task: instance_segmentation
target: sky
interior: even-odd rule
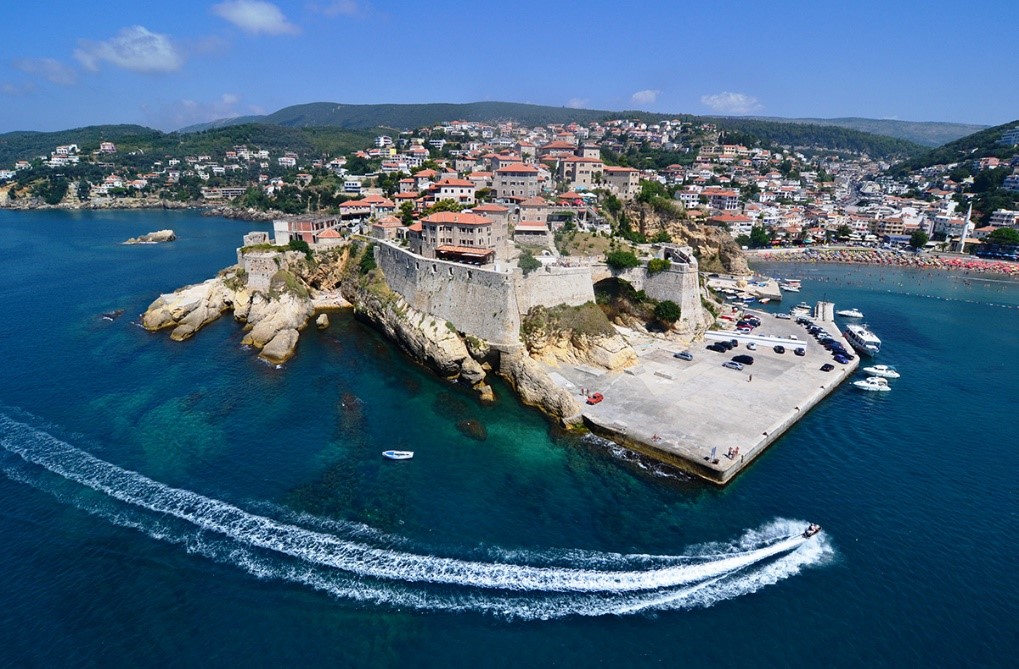
[[[1012,65],[1019,14],[1019,2],[980,0],[859,0],[854,2],[686,0],[639,1],[462,0],[231,0],[121,1],[39,0],[9,4],[0,23],[0,130],[57,130],[105,123],[135,123],[166,131],[219,118],[272,112],[290,105],[324,101],[349,104],[502,101],[608,110],[634,109],[671,113],[833,118],[852,116],[997,125],[1019,118],[1019,90]]]

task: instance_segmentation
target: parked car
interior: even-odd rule
[[[742,334],[748,334],[752,332],[752,328],[744,326],[740,326],[742,327],[737,327],[736,331]]]
[[[849,359],[843,355],[841,354],[837,354],[834,356],[834,360],[839,363],[844,365],[848,363]]]
[[[798,347],[794,350],[794,354],[797,356],[805,356],[805,349],[802,347]]]
[[[751,341],[746,343],[746,348],[749,350],[756,350],[757,346],[755,342]]]
[[[785,354],[785,350],[784,346],[780,345],[775,345],[773,349],[775,353],[781,354]]]
[[[679,359],[689,361],[693,360],[692,354],[688,351],[683,351],[681,352],[677,352],[673,354],[673,357]]]
[[[595,405],[603,401],[604,398],[602,394],[598,392],[596,392],[587,397],[587,404],[591,405]]]
[[[788,320],[791,319],[791,315],[784,313],[778,313],[774,314],[775,318],[780,319]]]
[[[749,355],[742,354],[733,357],[732,361],[745,365],[752,365],[754,362],[754,358]]]
[[[723,367],[724,367],[738,371],[743,371],[743,365],[738,362],[732,361],[730,360],[723,363]]]
[[[737,348],[740,342],[736,339],[731,339],[729,342],[730,348]]]
[[[824,363],[820,368],[821,371],[825,372],[829,372],[833,370],[835,366],[830,363]]]
[[[724,353],[728,351],[728,347],[724,345],[720,342],[714,342],[716,343],[709,344],[706,348],[709,350],[717,352]]]

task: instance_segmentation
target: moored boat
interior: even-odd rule
[[[877,354],[880,350],[881,346],[881,341],[874,333],[870,331],[866,325],[856,324],[848,324],[843,334],[853,347],[863,354],[872,356]]]
[[[859,310],[855,308],[848,309],[844,309],[836,311],[836,315],[848,318],[862,318],[864,317],[863,313]]]
[[[853,382],[854,387],[867,391],[880,392],[887,392],[892,389],[885,378],[872,376],[862,380],[858,380]]]
[[[385,458],[393,460],[405,460],[413,458],[415,452],[411,451],[388,450],[381,453]]]
[[[886,365],[874,365],[872,366],[864,367],[862,371],[872,376],[893,379],[900,378],[900,373],[893,367]]]

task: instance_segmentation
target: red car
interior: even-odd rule
[[[598,392],[594,392],[587,399],[587,404],[594,405],[600,403],[604,398],[602,394]]]

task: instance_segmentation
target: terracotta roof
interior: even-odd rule
[[[451,187],[475,187],[475,183],[463,179],[451,178],[445,178],[437,183],[436,186],[440,187],[444,186]]]
[[[472,213],[462,212],[447,212],[434,213],[422,219],[423,222],[427,222],[431,224],[481,225],[491,225],[492,220],[486,217]]]
[[[542,198],[538,197],[533,197],[524,200],[519,203],[520,206],[549,206],[548,202]]]
[[[418,221],[409,226],[408,225],[408,230],[414,232],[421,233],[423,227],[420,221]]]
[[[639,172],[639,170],[630,167],[626,167],[606,166],[604,169],[605,172],[615,172],[619,173],[626,172]]]
[[[537,174],[538,170],[533,166],[522,163],[515,163],[498,168],[495,172],[499,173],[521,172]]]
[[[545,223],[538,221],[521,221],[514,227],[518,230],[538,231],[539,230],[547,231],[548,227]]]
[[[508,208],[500,205],[494,204],[483,204],[473,207],[472,210],[474,212],[480,212],[503,213],[508,212]]]
[[[317,235],[318,238],[340,238],[343,236],[334,228],[327,228]]]

